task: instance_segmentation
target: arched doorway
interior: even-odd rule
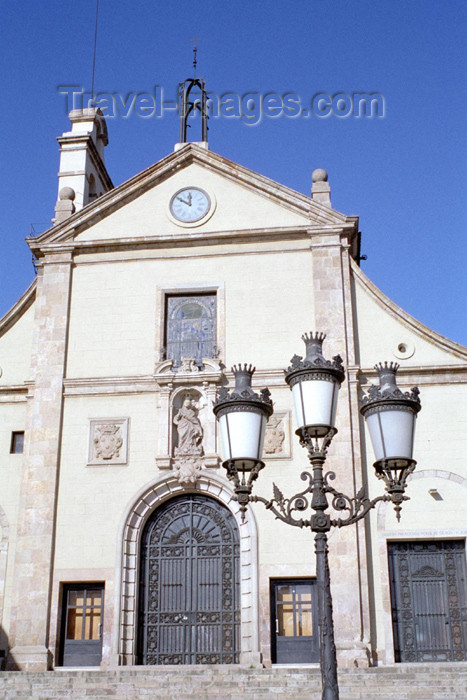
[[[204,495],[186,494],[165,502],[149,519],[144,528],[141,544],[141,553],[138,638],[138,661],[142,664],[191,664],[238,663],[240,650],[239,557],[239,533],[235,519],[229,510],[217,501]]]

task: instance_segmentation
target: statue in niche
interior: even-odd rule
[[[198,415],[198,411],[195,402],[188,393],[184,398],[182,406],[174,416],[173,421],[177,429],[178,443],[174,451],[175,456],[201,456],[203,453],[202,441],[203,435],[203,430]]]
[[[116,459],[120,457],[120,450],[123,444],[123,440],[121,432],[121,426],[116,424],[103,424],[96,427],[94,438],[94,447],[95,457],[99,459],[108,460]]]

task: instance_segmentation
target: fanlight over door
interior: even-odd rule
[[[156,511],[145,527],[142,540],[140,584],[139,662],[143,664],[190,664],[239,663],[240,614],[239,603],[239,534],[235,519],[227,508],[213,499],[197,495],[186,495],[169,501]]]

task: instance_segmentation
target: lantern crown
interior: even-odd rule
[[[380,386],[373,385],[369,387],[368,394],[363,396],[361,403],[361,412],[363,416],[369,409],[384,403],[405,405],[416,413],[420,412],[421,406],[419,396],[420,392],[418,387],[413,387],[409,392],[404,392],[399,389],[396,382],[396,375],[400,365],[392,362],[386,362],[382,363],[378,363],[375,368],[379,378]]]
[[[291,358],[290,365],[284,372],[286,382],[292,387],[297,381],[301,381],[308,372],[325,372],[333,376],[340,385],[344,379],[345,373],[341,356],[337,355],[330,360],[326,360],[322,352],[322,345],[327,335],[319,332],[311,332],[302,334],[302,339],[305,343],[306,349],[306,354],[305,358],[296,354]]]
[[[214,403],[213,408],[215,415],[219,417],[226,411],[232,411],[233,404],[237,404],[240,411],[242,406],[246,410],[257,409],[268,417],[273,414],[273,404],[270,396],[270,392],[267,388],[261,389],[259,393],[255,392],[251,385],[252,378],[255,371],[255,366],[244,364],[233,365],[231,370],[234,375],[235,381],[235,387],[230,391],[226,386],[220,389],[218,397]]]

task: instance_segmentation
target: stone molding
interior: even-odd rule
[[[188,493],[208,495],[222,503],[232,512],[238,525],[240,537],[240,579],[241,639],[241,664],[258,658],[259,652],[258,619],[257,540],[257,527],[251,507],[247,507],[245,521],[242,521],[240,510],[228,481],[217,474],[202,472],[196,486],[184,487],[172,476],[160,479],[144,487],[128,508],[119,535],[120,560],[116,572],[116,607],[114,625],[112,665],[135,665],[137,660],[137,617],[136,602],[138,595],[139,553],[140,541],[145,524],[155,509],[167,500],[176,496]]]

